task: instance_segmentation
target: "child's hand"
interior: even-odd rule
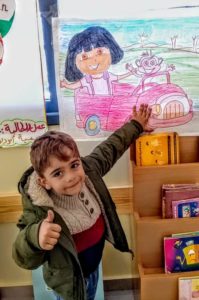
[[[133,67],[133,65],[129,63],[126,63],[125,67],[126,69],[127,70],[133,74],[135,74],[137,69]]]
[[[53,222],[54,218],[54,214],[52,210],[49,210],[46,219],[44,219],[40,227],[39,232],[39,244],[42,249],[47,250],[52,250],[57,243],[60,236],[61,228],[58,224],[54,224]]]
[[[60,81],[60,88],[67,88],[68,86],[68,85],[65,79],[61,80]]]
[[[137,112],[136,107],[137,106],[133,106],[132,119],[132,120],[136,120],[138,122],[142,125],[143,129],[145,132],[149,132],[153,131],[153,129],[148,127],[148,121],[151,115],[151,108],[149,108],[147,104],[141,104],[139,109]]]

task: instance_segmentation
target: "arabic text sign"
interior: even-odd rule
[[[0,124],[0,147],[8,147],[24,145],[30,145],[34,139],[42,134],[46,131],[46,125],[44,122],[40,121],[36,122],[32,120],[31,120],[12,119],[14,120],[5,120],[1,123]]]

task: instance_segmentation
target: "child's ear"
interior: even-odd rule
[[[38,177],[37,182],[38,180],[38,184],[48,190],[52,189],[51,188],[49,184],[48,186],[48,183],[47,183],[45,178],[43,177]]]

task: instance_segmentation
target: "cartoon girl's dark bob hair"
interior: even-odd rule
[[[98,26],[92,26],[79,33],[74,35],[70,41],[68,47],[66,60],[65,65],[65,77],[68,81],[73,82],[79,80],[83,78],[83,74],[77,69],[76,64],[76,56],[83,51],[87,52],[90,51],[94,48],[105,47],[109,49],[111,54],[112,64],[116,64],[122,59],[124,54],[122,50],[114,38],[105,28]]]

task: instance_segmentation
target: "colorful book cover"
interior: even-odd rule
[[[199,217],[199,198],[191,198],[193,199],[180,200],[176,201],[172,201],[172,212],[173,218],[180,218],[195,217]]]
[[[136,163],[138,166],[142,166],[161,165],[179,163],[179,138],[177,133],[175,132],[164,132],[166,133],[161,133],[144,135],[140,137],[136,140]]]
[[[199,270],[199,238],[198,234],[197,236],[192,235],[189,237],[165,237],[164,240],[164,248],[165,268],[165,272],[167,273],[182,272],[190,271]]]
[[[179,300],[199,300],[199,276],[195,276],[191,277],[182,277],[178,279],[178,280]]]
[[[199,185],[198,183],[194,183],[192,184],[163,184],[162,189],[162,214],[163,218],[171,218],[173,217],[172,212],[172,203],[173,201],[184,200],[192,198],[199,198]]]

